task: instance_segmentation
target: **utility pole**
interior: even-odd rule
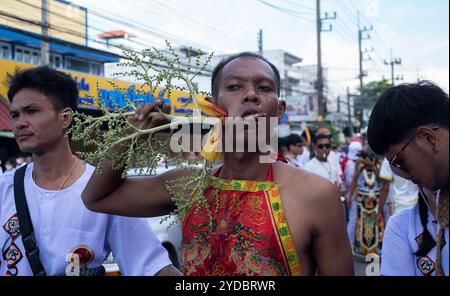
[[[42,25],[41,28],[42,37],[43,37],[41,41],[41,65],[49,65],[50,61],[49,57],[48,30],[49,26],[48,17],[48,13],[49,7],[48,0],[42,0],[41,3],[42,6],[41,11],[41,21]]]
[[[351,97],[350,91],[348,86],[347,89],[347,114],[348,118],[349,136],[352,137],[353,137],[353,127],[351,119],[352,115],[351,114],[351,105],[350,101]]]
[[[393,58],[392,49],[391,50],[391,56],[390,61],[384,60],[385,65],[390,65],[391,69],[391,83],[393,87],[395,84],[394,67],[396,65],[401,65],[401,58]],[[398,76],[397,80],[401,79]]]
[[[326,12],[324,18],[321,17],[321,13],[320,2],[322,0],[316,0],[316,19],[317,41],[317,77],[316,88],[318,96],[318,101],[319,115],[325,116],[327,112],[326,103],[323,93],[324,84],[323,79],[323,72],[321,54],[321,32],[332,32],[332,26],[330,23],[328,29],[322,29],[322,21],[336,19],[336,11],[330,16]]]
[[[374,50],[373,47],[370,51],[366,49],[364,52],[362,49],[362,41],[365,40],[370,39],[370,35],[368,33],[365,37],[363,32],[367,32],[373,30],[373,26],[371,25],[368,29],[365,25],[362,29],[361,27],[360,20],[360,15],[359,10],[357,14],[358,35],[358,39],[359,59],[359,73],[360,87],[360,91],[362,94],[364,85],[363,84],[363,78],[365,75],[363,68],[364,54],[370,52]],[[371,59],[369,55],[369,60]]]
[[[340,104],[341,104],[340,100],[340,96],[337,96],[337,112],[340,113]]]
[[[260,55],[262,56],[263,54],[263,31],[261,28],[258,33],[258,50]]]

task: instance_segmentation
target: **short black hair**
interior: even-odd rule
[[[318,134],[317,136],[316,134],[313,140],[314,144],[317,144],[318,141],[323,139],[327,139],[330,140],[330,144],[331,142],[331,137],[330,135],[322,134]]]
[[[290,145],[294,145],[298,143],[302,143],[302,138],[297,134],[291,134],[286,137],[286,146],[289,148]]]
[[[364,150],[360,150],[357,155],[358,156],[363,159],[365,158],[369,158],[373,160],[378,160],[380,158],[379,156],[369,149],[362,149]]]
[[[218,92],[218,82],[220,77],[220,73],[223,68],[230,62],[238,58],[243,57],[253,57],[261,60],[268,64],[272,69],[275,75],[276,84],[277,90],[277,95],[280,96],[281,89],[281,80],[279,72],[275,65],[262,56],[258,54],[250,52],[240,52],[242,53],[235,54],[227,57],[221,60],[216,66],[213,71],[211,81],[211,92],[213,97],[216,97]]]
[[[382,155],[386,153],[391,145],[395,145],[404,141],[407,137],[411,136],[412,131],[419,126],[424,125],[436,124],[448,129],[449,123],[449,97],[441,88],[432,82],[428,81],[420,81],[416,83],[407,83],[396,86],[389,89],[383,93],[373,108],[369,121],[367,132],[367,136],[368,142],[372,150],[376,153]]]
[[[79,93],[76,82],[68,74],[51,68],[47,66],[40,66],[21,70],[17,69],[13,75],[8,74],[7,79],[8,91],[7,95],[10,102],[12,102],[14,96],[21,90],[26,88],[41,92],[48,97],[56,111],[58,111],[68,107],[75,111],[77,110],[77,104]]]
[[[285,147],[287,148],[286,142],[287,138],[287,136],[283,137],[278,137],[278,147],[280,148]]]

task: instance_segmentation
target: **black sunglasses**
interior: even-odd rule
[[[400,155],[413,140],[417,135],[416,131],[407,141],[402,147],[399,151],[392,159],[388,161],[394,173],[404,178],[409,179],[409,174],[406,169],[404,165],[404,163],[400,156]],[[439,129],[439,126],[434,126],[429,128],[435,130]]]
[[[331,144],[318,144],[317,147],[318,149],[322,149],[325,148],[330,149],[331,148]]]

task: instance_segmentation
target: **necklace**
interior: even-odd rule
[[[71,176],[79,159],[77,157],[73,156],[72,157],[74,160],[72,167],[69,173],[64,180],[64,181],[61,186],[60,186],[58,190],[62,190],[63,189],[65,184],[66,184],[68,180]],[[36,174],[33,168],[32,174],[32,178],[35,183],[36,183]]]
[[[364,179],[367,185],[369,185],[369,186],[374,184],[376,180],[376,177],[374,172],[372,172],[370,178],[368,175],[368,171],[365,169],[363,169],[363,173]]]

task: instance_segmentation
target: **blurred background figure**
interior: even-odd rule
[[[16,168],[19,168],[26,164],[25,157],[24,155],[19,155],[16,159]]]
[[[380,208],[384,208],[384,211],[379,211],[377,219],[380,223],[382,222],[386,224],[390,216],[405,210],[412,208],[417,204],[419,189],[414,183],[393,173],[391,169],[388,160],[384,159],[381,166],[380,175],[380,180],[382,184],[382,187],[380,195]]]
[[[287,151],[288,151],[287,149],[286,142],[287,136],[285,137],[279,137],[278,140],[278,149],[279,153],[283,155],[283,156],[286,155]]]
[[[355,171],[350,189],[349,199],[351,207],[355,206],[356,218],[354,224],[351,217],[348,225],[349,229],[349,237],[354,255],[364,258],[370,253],[381,254],[381,250],[384,228],[384,224],[377,224],[377,216],[379,209],[379,197],[381,188],[381,184],[379,178],[379,164],[376,155],[367,150],[361,150],[359,153],[359,160]]]
[[[331,150],[330,150],[327,157],[327,161],[333,166],[333,170],[338,172],[338,187],[340,188],[341,192],[345,193],[346,189],[343,183],[343,173],[340,164],[339,156],[335,151]],[[329,138],[330,140],[330,144],[332,144],[332,132],[327,128],[319,128],[316,133],[316,137],[319,136],[324,136]]]
[[[4,167],[4,172],[11,171],[15,169],[16,167],[16,160],[13,158],[9,158],[11,159],[6,160]]]
[[[348,148],[348,153],[345,159],[342,164],[342,169],[344,173],[344,179],[346,188],[350,188],[352,183],[356,168],[357,162],[359,158],[359,154],[362,149],[362,144],[359,142],[351,142]],[[355,226],[356,209],[354,204],[352,208],[350,196],[350,190],[348,190],[346,196],[347,221],[351,218],[351,225],[348,226],[353,230]]]
[[[326,135],[319,135],[315,137],[314,151],[314,155],[311,160],[307,162],[305,166],[305,170],[323,177],[329,180],[335,185],[338,190],[339,186],[339,172],[334,164],[330,161],[329,156],[331,149],[331,138]]]
[[[304,147],[303,140],[298,134],[290,134],[290,135],[286,137],[285,143],[287,148],[287,152],[285,154],[287,160],[291,165],[299,168],[303,168],[304,164],[302,159],[303,145]]]
[[[332,149],[333,153],[335,153],[338,159],[338,162],[341,163],[346,156],[346,152],[344,150],[343,146],[340,144],[333,145],[332,143]]]
[[[184,161],[185,161],[189,164],[193,164],[200,160],[200,153],[198,152],[188,151],[190,152],[182,152],[182,156]]]
[[[312,136],[311,132],[309,128],[307,128],[302,132],[301,136],[304,146],[303,144],[303,148],[302,153],[300,157],[302,164],[302,168],[304,168],[306,164],[311,158],[312,153],[310,152],[313,150],[312,147]]]

